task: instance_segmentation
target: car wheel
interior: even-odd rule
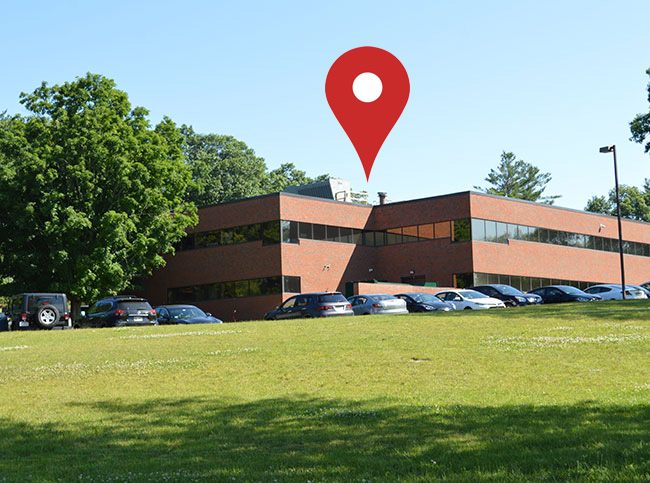
[[[36,314],[36,320],[39,325],[43,328],[48,329],[52,328],[58,321],[60,315],[58,310],[55,306],[51,305],[46,305],[39,308]]]
[[[466,307],[465,306],[464,310],[472,310],[472,307],[468,307],[470,306]]]

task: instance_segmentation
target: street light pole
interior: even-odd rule
[[[601,147],[600,150],[601,153],[613,152],[614,165],[615,181],[616,202],[617,206],[618,230],[619,253],[620,257],[621,279],[622,291],[622,297],[624,301],[626,299],[625,288],[625,280],[624,259],[623,250],[622,231],[621,216],[619,192],[619,187],[617,171],[616,149],[615,144],[611,146]]]

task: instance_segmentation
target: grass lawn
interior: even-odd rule
[[[572,304],[491,311],[245,323],[221,325],[0,333],[0,481],[368,481],[619,481],[650,481],[650,300]]]

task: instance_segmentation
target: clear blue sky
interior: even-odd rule
[[[650,174],[650,159],[640,145],[630,142],[629,123],[636,113],[649,112],[646,69],[650,66],[650,0],[625,1],[487,1],[357,2],[349,1],[307,2],[172,2],[104,2],[13,2],[3,5],[0,15],[2,50],[0,85],[0,111],[23,112],[18,101],[20,91],[31,91],[43,81],[59,84],[91,71],[113,78],[134,104],[148,108],[155,123],[165,114],[179,124],[192,124],[197,132],[229,134],[245,142],[273,168],[290,161],[313,176],[324,173],[349,179],[354,190],[367,190],[376,201],[376,191],[387,191],[389,200],[396,201],[473,189],[498,162],[503,149],[553,174],[546,194],[561,194],[558,205],[581,209],[593,194],[605,194],[613,184],[612,154],[598,154],[599,146],[617,144],[620,183],[640,186]],[[366,45],[387,49],[401,60],[409,75],[412,90],[408,104],[378,156],[368,183],[354,148],[328,107],[323,88],[331,64],[347,50]]]

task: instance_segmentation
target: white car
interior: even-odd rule
[[[498,308],[505,308],[503,301],[485,295],[475,290],[463,289],[456,290],[443,291],[436,294],[437,297],[446,302],[451,303],[455,306],[457,310],[483,309]]]
[[[622,286],[619,284],[598,284],[590,287],[584,290],[587,293],[594,295],[599,295],[604,300],[622,300]],[[643,299],[647,298],[646,293],[639,287],[626,284],[625,287],[625,293],[626,299]]]

